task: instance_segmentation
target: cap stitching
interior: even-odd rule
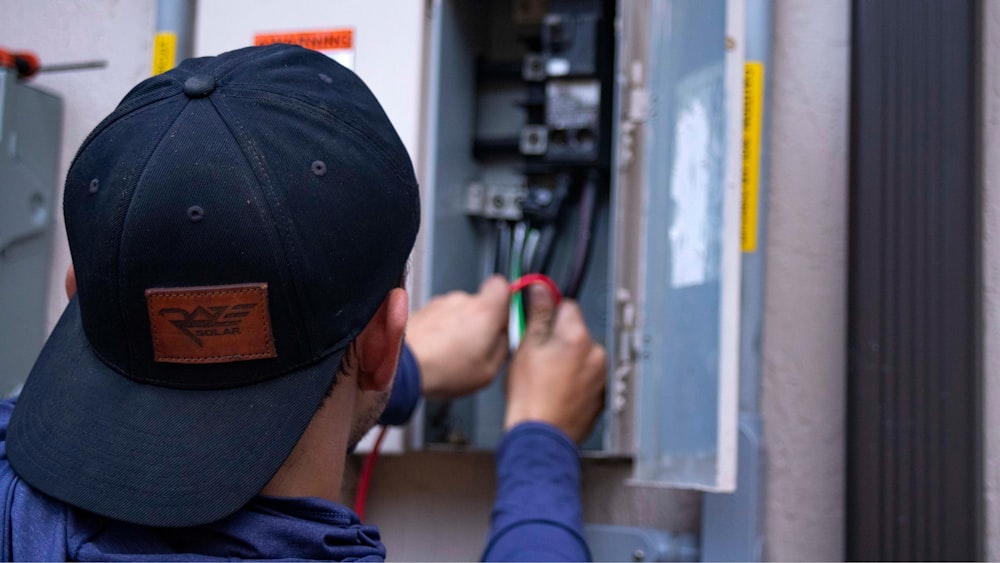
[[[161,359],[181,360],[185,360],[185,363],[197,364],[204,363],[209,363],[213,360],[242,358],[247,359],[255,359],[272,358],[273,356],[263,353],[255,353],[251,354],[236,354],[221,356],[188,357],[184,356],[161,356]],[[159,382],[159,380],[147,379],[145,381],[155,381]],[[240,384],[229,387],[239,387],[244,385]]]
[[[117,238],[118,258],[114,262],[118,270],[115,274],[115,278],[119,280],[118,288],[121,293],[121,245],[129,209],[134,198],[135,189],[131,191],[131,196],[127,193],[121,193],[114,207],[114,217],[124,214],[121,229],[109,240],[112,245]],[[102,123],[103,127],[94,130],[85,142],[85,146],[113,125],[135,119],[143,118],[137,111],[167,99],[161,100],[139,105],[132,110],[117,116],[113,119],[108,118]],[[132,178],[141,170],[143,170],[157,148],[155,147],[146,156],[144,162],[129,169],[127,178]],[[123,374],[126,370],[98,354],[102,361],[116,370]],[[119,309],[124,326],[125,314],[123,300]],[[128,342],[130,363],[134,349],[130,341],[127,337]],[[176,120],[176,115],[168,126],[167,131]],[[77,157],[85,150],[82,146],[78,153]],[[76,157],[72,166],[76,167]],[[162,139],[155,144],[158,147]],[[71,245],[71,254],[73,249],[75,245]]]
[[[133,100],[129,100],[127,94],[125,99],[115,110],[98,124],[85,139],[76,153],[70,165],[70,170],[74,167],[79,157],[97,136],[119,120],[130,118],[139,108],[161,102],[181,92],[181,83],[171,77],[164,77],[164,83],[159,89],[153,90]]]
[[[185,79],[196,74],[189,69],[188,61],[206,61],[208,58],[186,60],[170,73],[164,73],[154,77],[163,82],[157,88],[132,99],[131,93],[143,83],[136,85],[123,99],[110,115],[106,117],[94,128],[81,145],[71,163],[71,169],[79,156],[95,137],[112,124],[120,119],[128,117],[139,108],[176,95],[183,93],[183,80],[175,78],[175,74],[184,74]],[[240,56],[235,56],[219,65],[217,57],[196,70],[203,71],[208,75],[213,69],[212,61],[216,63],[215,67],[226,73],[233,72],[233,66],[254,55],[253,50],[249,48],[246,53]]]
[[[287,45],[278,44],[273,46],[266,46],[255,49],[253,48],[245,48],[243,53],[237,54],[240,51],[230,52],[226,59],[220,61],[218,57],[211,60],[216,65],[208,65],[208,70],[217,72],[215,77],[217,84],[221,84],[221,81],[226,79],[233,73],[238,70],[245,59],[255,58],[253,59],[262,58],[259,51],[268,50],[277,52],[287,50]]]
[[[240,151],[253,167],[256,174],[263,181],[259,184],[272,219],[278,230],[279,244],[284,253],[284,260],[289,266],[294,265],[296,272],[302,269],[294,239],[295,231],[292,223],[282,207],[281,197],[274,190],[270,176],[254,140],[234,113],[229,110],[225,93],[219,91],[216,96],[208,97],[213,106],[239,147]],[[294,288],[293,296],[296,307],[295,312],[299,319],[306,319],[303,308],[304,291],[298,276],[291,275],[283,268],[280,275],[285,279],[281,285],[282,291],[288,292],[289,280]],[[307,331],[303,331],[296,322],[291,324],[300,342],[304,342],[311,355],[315,354],[313,343]]]
[[[116,277],[118,281],[118,293],[119,297],[127,295],[126,284],[122,274],[127,271],[127,259],[125,255],[127,225],[141,186],[148,171],[148,164],[153,157],[160,149],[169,136],[169,132],[174,126],[187,107],[190,101],[182,102],[180,107],[164,129],[161,136],[142,162],[140,166],[133,170],[141,171],[135,181],[122,222],[121,232],[118,238],[118,256]],[[120,298],[119,307],[125,327],[129,318],[129,298]],[[129,350],[129,367],[131,368],[133,359],[137,357],[137,350],[132,338],[126,335],[125,339]]]
[[[408,178],[410,169],[403,164],[389,152],[378,135],[368,129],[353,119],[349,114],[331,111],[322,101],[312,98],[304,98],[292,95],[290,91],[280,91],[262,88],[256,85],[232,83],[227,86],[241,88],[235,92],[227,92],[227,97],[238,98],[252,98],[246,94],[254,92],[276,97],[293,104],[301,111],[319,111],[345,126],[355,140],[364,142],[366,146],[371,146],[392,168],[397,178],[408,186],[418,187],[416,182]]]

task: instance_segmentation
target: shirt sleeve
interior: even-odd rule
[[[385,409],[379,419],[378,424],[385,425],[402,425],[408,422],[420,399],[421,383],[421,376],[420,369],[415,357],[408,346],[404,343],[401,353],[390,397]]]
[[[591,561],[591,555],[584,539],[580,490],[580,462],[577,448],[563,432],[548,424],[537,422],[526,422],[515,427],[502,438],[496,454],[498,484],[489,537],[483,557],[483,561]]]

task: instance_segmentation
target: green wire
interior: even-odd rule
[[[519,340],[523,339],[525,326],[522,292],[519,291],[513,295],[511,306],[515,310],[519,331]],[[511,273],[512,280],[516,280],[521,277],[521,255],[518,253],[512,256]]]

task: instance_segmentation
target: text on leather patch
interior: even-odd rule
[[[215,286],[146,289],[145,294],[151,328],[155,361],[170,363],[220,363],[276,357],[268,308],[268,288],[266,283]]]

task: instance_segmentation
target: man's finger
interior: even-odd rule
[[[487,361],[487,365],[490,366],[491,370],[498,371],[510,351],[508,339],[506,334],[502,334],[495,342],[492,349],[489,353]]]
[[[493,275],[484,281],[479,288],[478,297],[482,299],[487,306],[488,311],[492,314],[497,324],[505,328],[507,324],[508,314],[508,308],[510,301],[509,286],[505,278],[499,275]]]
[[[539,284],[530,284],[526,290],[529,295],[529,303],[526,338],[540,342],[544,342],[551,336],[556,307],[554,297],[548,288]]]

